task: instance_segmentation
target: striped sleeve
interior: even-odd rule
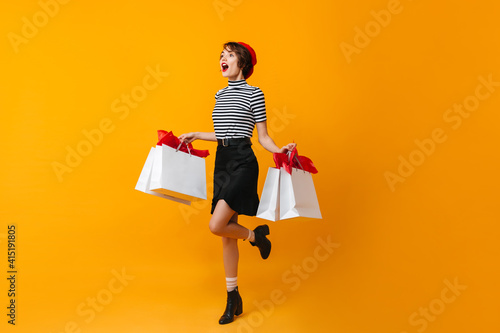
[[[263,91],[260,88],[256,87],[252,94],[250,105],[250,107],[253,113],[255,122],[262,122],[267,120],[266,111],[265,100]]]

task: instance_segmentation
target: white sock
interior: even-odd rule
[[[247,229],[249,230],[249,234],[247,238],[245,239],[251,241],[252,241],[251,238],[252,240],[253,231],[251,229]],[[254,239],[253,241],[255,241]]]
[[[233,290],[237,287],[237,277],[232,277],[230,278],[226,277],[226,281],[227,291],[229,292]]]

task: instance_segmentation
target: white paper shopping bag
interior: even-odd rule
[[[290,175],[284,168],[280,168],[280,192],[279,199],[280,219],[287,219],[297,217],[322,218],[316,193],[313,182],[311,173],[298,169],[292,167],[292,172]]]
[[[160,146],[156,146],[154,156],[151,178],[150,190],[185,200],[192,201],[207,200],[206,182],[205,159],[170,147],[166,145]]]
[[[153,164],[155,156],[155,147],[152,147],[149,153],[136,185],[135,189],[145,193],[153,195],[162,198],[168,199],[177,202],[189,205],[192,203],[187,200],[183,200],[178,198],[161,193],[155,192],[150,190],[150,186]]]
[[[262,194],[260,200],[256,217],[272,221],[276,221],[280,219],[279,210],[279,192],[280,188],[279,184],[280,178],[280,169],[270,167],[266,178]]]

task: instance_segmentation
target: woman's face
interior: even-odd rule
[[[220,66],[222,73],[223,77],[237,77],[241,71],[241,70],[238,66],[238,59],[235,53],[227,49],[223,50],[220,56]]]

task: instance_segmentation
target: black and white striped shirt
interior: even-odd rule
[[[256,123],[266,121],[266,111],[264,95],[260,88],[249,85],[244,79],[234,81],[228,80],[228,86],[218,91],[215,95],[216,103],[212,115],[216,139],[252,137],[253,130]]]

